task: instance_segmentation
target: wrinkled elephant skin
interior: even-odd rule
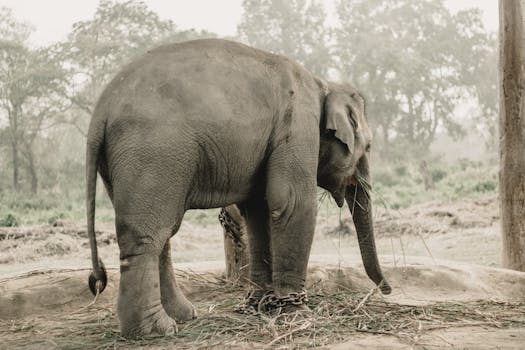
[[[324,81],[289,59],[225,40],[207,39],[162,46],[149,52],[123,68],[102,93],[91,120],[87,143],[87,188],[88,230],[92,251],[93,272],[89,283],[94,292],[105,288],[105,273],[97,252],[94,234],[95,191],[97,172],[101,175],[114,207],[121,264],[118,311],[122,336],[135,337],[153,333],[170,334],[176,331],[176,321],[195,318],[195,311],[176,283],[170,256],[169,238],[176,233],[186,210],[198,208],[213,208],[236,204],[240,209],[247,224],[250,258],[249,275],[260,291],[273,290],[278,297],[303,290],[316,217],[316,186],[321,186],[330,192],[340,207],[346,198],[352,208],[355,204],[351,192],[353,187],[364,193],[367,189],[356,178],[368,179],[368,160],[371,137],[364,115],[364,100],[353,87]],[[368,202],[366,208],[353,213],[362,247],[365,267],[370,276],[388,292],[376,256]],[[366,198],[365,193],[356,200]]]

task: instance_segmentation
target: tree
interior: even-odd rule
[[[500,0],[499,4],[500,26],[500,146],[500,182],[501,220],[503,240],[503,265],[508,268],[525,272],[525,113],[524,109],[525,103],[525,9],[523,0]]]
[[[291,57],[304,64],[306,68],[321,76],[325,76],[330,66],[331,56],[327,46],[329,32],[325,24],[326,15],[321,2],[314,0],[244,0],[242,5],[245,12],[237,29],[240,40],[261,49]]]
[[[472,81],[474,88],[471,93],[477,100],[479,111],[475,118],[475,122],[478,130],[485,140],[486,149],[492,153],[497,153],[499,140],[498,135],[498,67],[497,63],[498,59],[498,47],[496,35],[490,35],[489,41],[485,54],[479,56],[477,63],[479,68],[475,72],[483,72],[483,74],[473,74]]]
[[[62,173],[71,175],[71,169],[82,167],[83,159],[78,157],[85,145],[82,138],[72,137],[77,131],[85,135],[87,126],[98,95],[116,72],[135,56],[163,43],[216,36],[209,32],[192,30],[178,31],[171,21],[162,20],[141,1],[136,0],[122,1],[101,0],[92,19],[75,23],[66,41],[46,48],[32,50],[26,42],[32,30],[31,26],[14,18],[12,11],[6,8],[0,8],[0,151],[9,157],[0,157],[1,175],[8,169],[12,174],[12,186],[16,191],[28,187],[35,193],[40,185],[53,186]],[[52,181],[39,181],[39,175],[44,167],[47,173],[54,171],[58,177]],[[61,149],[61,158],[68,161],[57,161],[55,153],[43,151],[50,148]],[[62,147],[64,143],[68,143],[67,147]],[[67,191],[64,185],[61,189]]]
[[[17,22],[9,9],[1,8],[0,15],[3,23],[9,23],[11,27],[7,26],[0,29],[0,108],[6,121],[6,126],[2,133],[6,136],[11,150],[13,189],[17,192],[20,188],[20,169],[24,160],[30,177],[31,191],[35,193],[38,187],[38,178],[33,148],[35,141],[46,124],[58,114],[61,109],[61,101],[55,92],[59,90],[63,80],[63,73],[58,62],[51,59],[51,51],[46,49],[30,50],[25,43],[30,32],[30,27],[22,23]]]
[[[471,84],[465,85],[466,78],[479,73],[477,58],[486,47],[487,36],[480,20],[480,13],[474,10],[463,11],[453,15],[445,8],[441,0],[424,0],[420,1],[402,0],[385,1],[379,0],[343,1],[337,3],[337,13],[341,26],[335,30],[339,71],[342,80],[350,81],[363,91],[368,101],[370,121],[380,129],[381,141],[386,145],[380,148],[387,151],[392,150],[393,140],[404,149],[426,153],[438,129],[446,130],[452,137],[460,137],[463,131],[455,117],[455,108],[467,94]]]
[[[65,97],[71,101],[74,107],[71,114],[71,123],[85,136],[85,128],[91,116],[96,100],[102,89],[121,66],[139,52],[145,51],[157,42],[160,37],[166,37],[173,29],[173,23],[169,21],[161,21],[157,14],[149,10],[144,3],[137,1],[129,1],[121,3],[105,0],[101,0],[93,18],[89,20],[75,23],[67,41],[63,45],[63,59],[68,63],[71,85]]]
[[[23,55],[22,51],[22,43],[27,40],[31,31],[31,27],[25,23],[16,21],[11,10],[5,7],[0,7],[0,36],[1,42],[0,59],[0,101],[3,112],[7,115],[8,126],[2,132],[3,136],[2,141],[9,139],[8,141],[11,151],[13,171],[13,187],[16,192],[19,188],[19,148],[17,136],[19,132],[18,121],[18,117],[19,108],[16,102],[14,104],[8,99],[12,95],[8,87],[14,73],[13,63],[18,60],[20,55]]]
[[[75,107],[72,111],[70,122],[85,136],[85,129],[90,118],[97,98],[103,88],[123,65],[134,57],[162,43],[182,41],[205,36],[214,36],[210,33],[192,30],[184,31],[177,31],[174,23],[170,20],[161,20],[158,14],[149,9],[143,1],[131,0],[124,2],[120,2],[109,0],[101,0],[93,18],[89,20],[75,23],[67,41],[63,44],[62,51],[63,58],[69,67],[70,80],[71,84],[66,96]]]

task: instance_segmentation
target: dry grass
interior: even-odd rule
[[[212,348],[241,348],[268,347],[300,348],[320,346],[341,341],[356,333],[389,334],[414,344],[425,331],[437,329],[480,325],[500,328],[525,327],[525,303],[507,303],[495,301],[484,301],[469,303],[441,303],[422,306],[404,305],[385,301],[375,289],[366,294],[356,294],[348,290],[331,291],[319,284],[309,291],[311,313],[282,315],[273,317],[262,315],[256,316],[235,314],[232,310],[245,294],[243,289],[219,278],[193,273],[185,273],[178,278],[189,279],[198,291],[193,300],[201,300],[196,304],[199,316],[196,320],[179,325],[179,333],[172,337],[151,337],[135,340],[127,340],[120,337],[118,330],[118,322],[112,305],[99,302],[87,308],[81,308],[68,314],[47,315],[20,320],[0,322],[0,338],[8,348],[23,347],[73,349],[102,349],[147,347],[162,348],[175,346],[179,349]]]

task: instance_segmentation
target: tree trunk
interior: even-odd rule
[[[19,139],[18,120],[20,113],[20,107],[17,105],[13,105],[12,108],[8,108],[7,111],[9,123],[9,127],[8,129],[10,136],[11,140],[10,140],[12,156],[13,176],[12,180],[13,185],[13,189],[16,193],[20,190],[19,178],[20,158]]]
[[[419,166],[421,174],[422,175],[425,188],[425,191],[428,191],[434,189],[435,187],[431,172],[428,168],[428,163],[424,160],[422,160]]]
[[[18,144],[15,139],[15,141],[11,142],[12,150],[12,155],[13,175],[13,188],[15,192],[19,192],[19,155]]]
[[[31,181],[31,193],[36,194],[38,190],[38,175],[36,170],[35,159],[33,152],[33,150],[31,144],[28,148],[27,152],[28,170],[30,175]]]
[[[221,209],[219,216],[219,220],[224,230],[224,243],[226,267],[226,278],[232,281],[238,281],[242,282],[248,279],[249,274],[248,263],[249,265],[247,230],[244,218],[241,215],[236,205],[232,205]]]
[[[525,119],[524,115],[525,103],[525,85],[524,68],[525,64],[524,7],[524,0],[500,0],[499,4],[500,26],[500,146],[500,177],[501,223],[503,239],[503,266],[515,270],[525,271]]]

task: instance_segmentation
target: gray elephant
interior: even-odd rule
[[[98,257],[94,229],[95,195],[97,171],[102,178],[115,210],[117,238],[120,250],[120,280],[118,306],[121,334],[128,338],[154,333],[169,334],[176,330],[175,320],[187,320],[195,317],[195,310],[177,285],[170,257],[170,237],[176,233],[186,210],[212,208],[236,204],[244,215],[249,232],[250,278],[257,287],[250,300],[261,298],[270,289],[277,300],[289,300],[289,295],[300,295],[304,287],[317,210],[317,185],[329,191],[340,208],[346,199],[354,219],[366,272],[385,294],[392,291],[380,270],[374,242],[371,205],[366,184],[369,180],[369,157],[371,134],[366,122],[364,100],[353,87],[323,81],[289,59],[226,40],[207,39],[162,46],[150,51],[127,66],[112,80],[100,97],[91,120],[87,141],[87,215],[93,267],[90,283],[91,290],[101,292],[107,280],[103,265]],[[302,307],[295,302],[288,305],[287,311]]]

